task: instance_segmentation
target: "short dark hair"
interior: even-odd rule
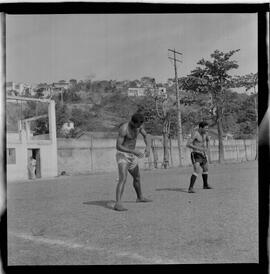
[[[199,123],[199,128],[205,128],[203,127],[208,126],[208,123],[204,121]]]
[[[131,120],[132,122],[137,124],[140,123],[142,124],[144,121],[144,115],[140,113],[136,113],[132,115]]]

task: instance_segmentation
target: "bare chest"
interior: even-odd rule
[[[206,141],[206,136],[204,135],[202,135],[198,133],[194,138],[194,144],[199,145],[204,145]]]
[[[125,139],[128,140],[136,140],[138,135],[138,129],[133,129],[127,128]]]

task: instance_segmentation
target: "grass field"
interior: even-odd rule
[[[142,171],[142,188],[145,196],[153,199],[152,203],[135,203],[136,196],[129,176],[123,197],[124,205],[129,210],[125,212],[113,211],[117,173],[60,177],[53,179],[22,182],[8,184],[8,265],[56,265],[163,264],[234,263],[258,263],[258,165],[256,161],[237,164],[210,165],[209,182],[215,189],[203,190],[201,175],[197,180],[194,194],[187,193],[192,168],[175,168],[166,170]]]

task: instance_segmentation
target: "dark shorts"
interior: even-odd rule
[[[207,164],[207,157],[204,155],[200,153],[195,152],[191,152],[191,159],[193,166],[195,163],[196,162],[200,163],[200,166],[203,167]]]

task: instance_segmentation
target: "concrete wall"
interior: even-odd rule
[[[7,164],[7,181],[26,180],[28,179],[28,149],[40,149],[41,169],[41,178],[48,177],[52,177],[57,176],[57,163],[51,158],[55,153],[55,148],[50,140],[46,141],[47,140],[42,140],[31,143],[17,142],[7,143],[7,148],[15,148],[16,152],[16,164]]]
[[[24,125],[19,121],[20,126],[19,127],[20,129],[18,133],[7,133],[7,144],[6,148],[15,148],[16,162],[13,164],[7,164],[7,181],[28,180],[28,149],[40,149],[40,154],[41,176],[43,178],[49,177],[53,177],[58,175],[57,159],[57,149],[56,132],[55,109],[55,102],[52,100],[48,101],[49,127],[49,135],[46,135],[46,139],[49,140],[44,140],[32,139],[29,133],[29,123]],[[28,98],[24,100],[40,101],[37,99],[32,99]],[[44,138],[44,134],[43,136],[38,136]]]
[[[117,168],[115,157],[116,149],[115,147],[116,143],[116,139],[99,139],[91,138],[87,140],[69,139],[57,139],[58,157],[58,170],[59,174],[64,171],[68,174],[84,174],[96,172],[115,171]],[[232,161],[241,161],[254,160],[256,156],[256,140],[230,140],[225,142],[224,140],[225,160]],[[178,153],[177,140],[172,140],[172,154],[170,157],[170,164],[177,167],[179,162]],[[183,154],[182,162],[184,166],[191,165],[190,153],[190,149],[187,148],[184,141],[183,148]],[[213,161],[218,161],[218,142],[210,141],[211,151],[210,159]],[[156,140],[155,144],[157,148],[159,162],[163,162],[163,155],[162,140]],[[153,162],[153,156],[151,152],[149,159],[145,159],[139,160],[139,166],[144,169],[149,167],[148,161]],[[143,151],[145,147],[144,141],[140,138],[137,141],[137,148]]]

